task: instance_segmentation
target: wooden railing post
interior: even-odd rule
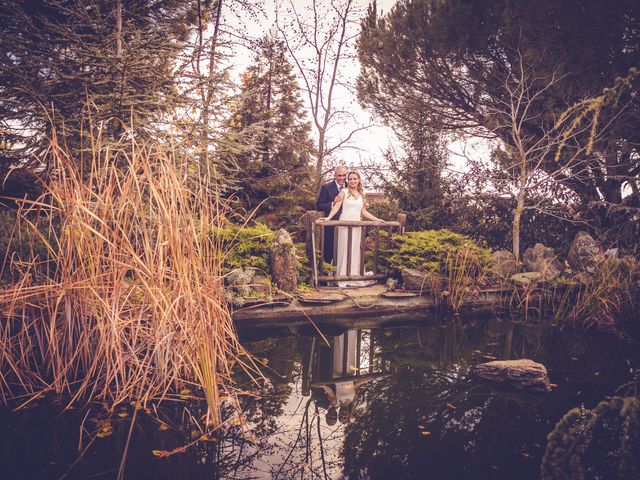
[[[398,213],[397,216],[397,221],[400,225],[399,230],[399,234],[402,235],[404,234],[406,226],[406,223],[407,215],[402,213]]]
[[[315,221],[318,217],[318,211],[306,211],[305,234],[305,238],[306,250],[307,258],[312,262],[313,254],[313,248],[315,248],[312,242],[312,231],[315,225]]]

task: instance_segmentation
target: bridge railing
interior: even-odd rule
[[[338,220],[318,221],[319,212],[311,211],[307,213],[309,220],[307,226],[307,253],[312,265],[312,283],[314,287],[326,285],[330,282],[386,279],[387,275],[379,272],[379,253],[381,246],[381,231],[386,231],[386,248],[390,250],[395,235],[403,235],[406,223],[406,215],[399,213],[396,221],[385,221],[384,223],[371,221],[342,221]],[[338,242],[338,227],[347,228],[347,270],[346,275],[338,275],[336,271],[330,271],[324,268],[325,264],[324,260],[328,234],[333,236],[333,257],[330,264],[335,268],[337,264]],[[360,242],[360,259],[358,271],[351,271],[352,257],[355,227],[361,229]],[[365,259],[368,246],[372,249],[372,262],[369,273],[365,276]]]

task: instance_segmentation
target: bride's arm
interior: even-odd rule
[[[365,207],[363,207],[361,212],[361,216],[369,220],[379,222],[384,222],[384,220],[378,218],[374,216],[374,215],[367,211]]]

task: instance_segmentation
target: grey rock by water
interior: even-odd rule
[[[430,272],[424,272],[414,269],[403,269],[402,274],[403,286],[405,290],[419,291],[439,294],[443,287],[443,279],[437,274]]]
[[[286,230],[280,228],[270,246],[271,262],[271,270],[273,281],[277,287],[286,292],[295,292],[297,289],[297,260],[294,243]]]
[[[492,253],[492,270],[499,278],[506,279],[517,273],[517,270],[515,258],[512,252],[505,250],[499,250]]]
[[[597,264],[604,260],[603,250],[601,244],[595,240],[587,233],[583,231],[579,231],[576,235],[569,249],[567,260],[571,268],[578,272],[594,273]]]
[[[534,247],[526,250],[523,255],[523,263],[526,269],[531,272],[540,272],[544,280],[548,281],[557,278],[562,272],[562,265],[558,259],[553,249],[541,243],[536,243]]]
[[[474,372],[478,378],[491,382],[506,385],[521,390],[544,392],[548,392],[551,388],[546,367],[541,364],[528,359],[520,359],[518,360],[510,360],[494,361],[475,365]]]

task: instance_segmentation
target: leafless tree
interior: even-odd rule
[[[502,81],[505,95],[493,103],[488,112],[490,130],[502,139],[502,152],[494,155],[494,160],[500,164],[498,171],[505,173],[510,182],[492,182],[504,189],[503,193],[511,195],[515,201],[512,223],[512,249],[517,262],[520,257],[520,226],[523,212],[528,209],[542,210],[542,203],[528,202],[531,192],[553,189],[561,189],[569,182],[589,174],[585,151],[578,140],[589,127],[577,127],[569,115],[557,119],[545,105],[545,98],[564,77],[556,70],[547,75],[536,74],[536,66],[529,62],[518,52],[518,65],[506,73]],[[562,168],[554,170],[548,168],[548,163],[563,154]]]
[[[315,173],[316,189],[320,186],[322,175],[328,159],[341,149],[348,147],[356,134],[369,126],[359,125],[353,113],[338,105],[338,93],[345,90],[352,91],[354,86],[350,84],[343,70],[349,62],[355,62],[354,42],[359,33],[359,23],[360,11],[353,0],[313,0],[304,8],[297,7],[292,0],[277,4],[276,21],[277,28],[298,70],[307,98],[311,119],[317,135],[317,144]],[[335,126],[351,124],[346,135],[335,136],[330,132]]]

